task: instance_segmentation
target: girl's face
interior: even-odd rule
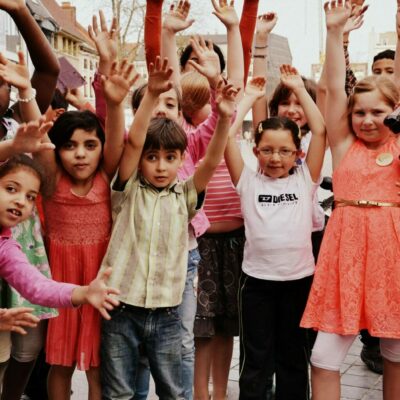
[[[10,228],[25,220],[31,215],[35,201],[40,189],[40,180],[36,174],[28,168],[21,167],[13,170],[6,175],[0,178],[0,227]]]
[[[375,147],[380,145],[385,142],[391,133],[390,129],[384,125],[384,118],[393,111],[393,108],[386,103],[378,90],[374,90],[374,91],[357,94],[351,114],[352,127],[354,132],[357,137],[365,142],[367,146]]]
[[[300,128],[307,124],[307,120],[303,108],[300,104],[295,94],[291,93],[289,97],[285,100],[281,101],[278,106],[278,117],[286,117],[290,119],[296,123]]]
[[[289,171],[294,167],[296,159],[300,152],[296,147],[293,140],[291,132],[287,130],[280,129],[278,130],[265,130],[262,135],[261,139],[257,146],[253,149],[254,153],[258,159],[259,167],[264,174],[272,178],[284,178],[289,176]]]
[[[95,130],[88,131],[78,128],[74,132],[69,140],[59,149],[59,156],[63,167],[75,183],[83,183],[94,176],[97,170],[102,156],[102,144],[100,140],[97,136]]]
[[[181,115],[179,108],[178,100],[176,91],[173,87],[170,90],[159,95],[156,106],[153,111],[152,118],[167,118],[178,122]]]

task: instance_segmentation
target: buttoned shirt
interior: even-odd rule
[[[175,306],[181,303],[186,277],[188,250],[188,222],[193,218],[201,204],[204,196],[198,197],[192,177],[183,182],[174,182],[168,187],[160,191],[139,176],[134,175],[129,180],[122,191],[112,190],[111,198],[114,224],[108,249],[102,263],[102,269],[111,266],[113,270],[108,284],[120,290],[119,300],[130,305],[147,308],[168,307]]]

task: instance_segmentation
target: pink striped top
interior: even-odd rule
[[[203,208],[210,223],[223,222],[227,222],[239,219],[243,219],[241,211],[240,199],[232,183],[225,161],[224,159],[218,167],[207,187],[207,191],[205,203]]]

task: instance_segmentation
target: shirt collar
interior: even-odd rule
[[[6,228],[2,227],[1,229],[0,227],[0,238],[4,238],[7,239],[11,238],[11,230],[10,228]]]
[[[178,180],[177,178],[166,187],[162,190],[160,191],[153,185],[144,177],[140,174],[139,181],[139,185],[142,187],[148,187],[160,193],[168,191],[174,191],[175,193],[182,194],[183,192],[182,186],[178,184]]]

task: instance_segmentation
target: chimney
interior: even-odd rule
[[[63,1],[61,5],[62,9],[69,13],[68,14],[68,15],[72,22],[75,23],[76,21],[76,7],[74,6],[72,6],[70,1]]]

